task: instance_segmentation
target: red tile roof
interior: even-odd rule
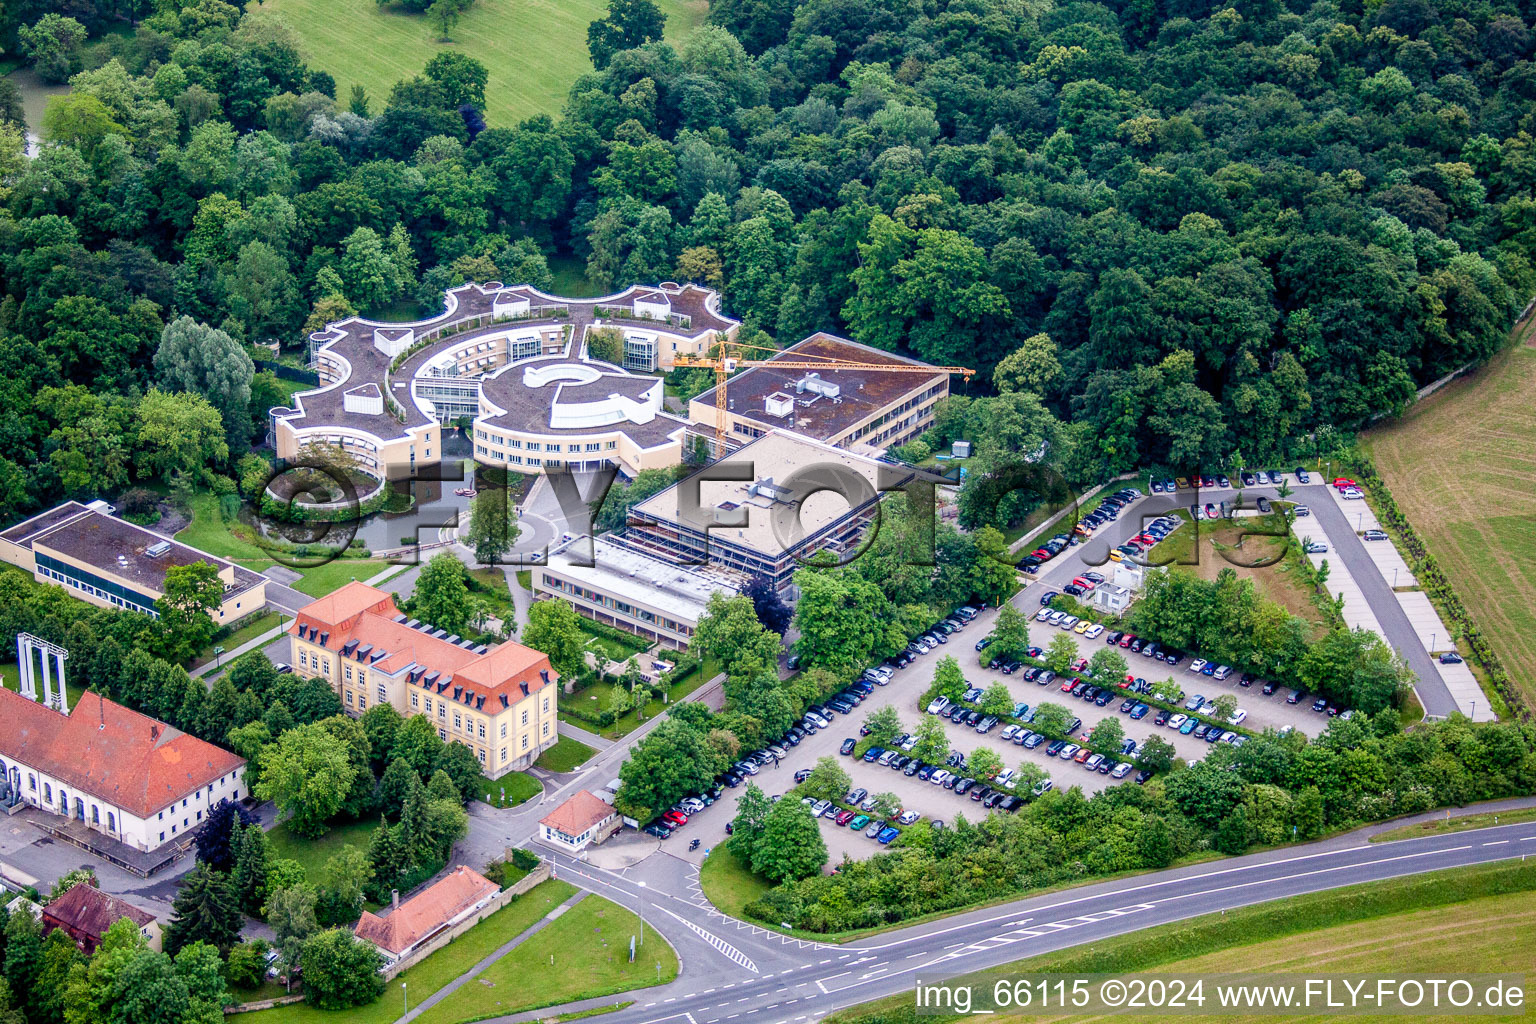
[[[53,776],[63,784],[145,818],[245,765],[244,758],[87,691],[67,716],[9,690],[0,690],[0,754]]]
[[[67,927],[99,941],[113,923],[122,918],[129,918],[141,929],[156,920],[155,916],[115,896],[103,892],[90,883],[81,881],[44,908],[44,922]]]
[[[398,956],[412,948],[459,916],[500,891],[497,885],[468,867],[459,866],[453,872],[395,908],[383,918],[365,910],[355,927],[355,935]]]
[[[442,674],[438,684],[449,682],[473,690],[476,696],[491,698],[504,694],[512,705],[524,697],[520,684],[526,683],[530,694],[558,681],[545,654],[514,642],[504,643],[483,654],[430,635],[429,629],[412,628],[397,619],[401,614],[390,593],[356,581],[300,609],[288,632],[296,634],[300,627],[314,627],[325,635],[324,648],[338,654],[351,640],[372,647],[369,656],[382,649],[388,655],[376,663],[368,659],[363,664],[393,673],[413,663]]]
[[[568,836],[575,837],[615,815],[616,809],[584,789],[563,803],[540,822]]]

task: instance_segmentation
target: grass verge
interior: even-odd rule
[[[1377,973],[1446,970],[1448,955],[1458,964],[1477,964],[1477,971],[1521,970],[1529,968],[1529,953],[1520,937],[1536,922],[1536,863],[1509,862],[1448,870],[1283,899],[1123,935],[1002,965],[967,977],[990,982],[999,977],[1038,973],[1129,973],[1157,968],[1164,973],[1293,969],[1324,967],[1328,970]],[[827,1019],[838,1022],[917,1020],[910,995],[901,995],[843,1010]]]
[[[677,976],[678,962],[674,950],[648,925],[644,926],[631,910],[590,894],[547,926],[490,966],[475,979],[419,1017],[421,1024],[456,1024],[666,983]],[[640,939],[635,963],[628,960],[628,944],[632,935]]]
[[[468,970],[499,947],[525,931],[576,891],[574,886],[560,880],[547,880],[516,899],[469,931],[405,972],[387,986],[384,996],[372,1003],[346,1011],[325,1011],[303,1002],[238,1016],[241,1024],[389,1024],[401,1016],[402,1004],[399,982],[405,983],[414,1006]],[[526,983],[532,988],[536,979],[529,977]],[[445,1000],[445,1004],[458,1005],[456,1000]]]
[[[282,617],[277,611],[268,611],[258,614],[228,636],[211,645],[203,652],[194,658],[189,667],[196,668],[215,660],[214,646],[222,647],[225,653],[231,652],[243,644],[278,626]]]
[[[519,772],[512,772],[494,780],[481,776],[474,798],[500,808],[515,807],[543,791],[541,786],[534,778]]]
[[[591,748],[577,740],[562,736],[555,745],[544,752],[536,761],[536,765],[545,770],[558,773],[568,772],[585,763],[595,753]]]
[[[1497,825],[1505,825],[1536,820],[1536,808],[1520,808],[1496,812],[1485,812],[1461,816],[1448,816],[1403,826],[1373,835],[1368,840],[1374,843],[1454,833]]]

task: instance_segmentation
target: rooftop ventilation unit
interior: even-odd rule
[[[764,408],[766,414],[778,418],[785,418],[792,415],[794,408],[794,398],[781,392],[775,392],[765,397]]]
[[[808,391],[814,394],[834,399],[839,398],[841,389],[839,385],[833,384],[822,379],[817,372],[811,371],[795,383],[796,394],[802,394]]]
[[[748,487],[748,496],[761,496],[773,501],[790,502],[794,499],[791,490],[775,483],[772,478],[767,478],[761,481],[755,482]]]
[[[163,540],[151,545],[145,550],[145,556],[152,558],[157,558],[169,552],[173,545],[168,541]]]

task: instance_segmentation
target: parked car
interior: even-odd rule
[[[1385,531],[1377,529],[1368,529],[1364,531],[1362,536],[1364,541],[1385,541],[1390,539]]]
[[[840,746],[839,750],[841,755],[846,756],[853,754],[857,744],[856,740],[852,738],[846,738]]]
[[[900,831],[896,828],[887,826],[880,831],[876,837],[877,841],[883,845],[887,845],[892,841],[900,836]]]
[[[1311,511],[1308,505],[1296,505],[1293,509],[1294,514],[1298,517],[1307,517],[1311,515]]]
[[[1457,652],[1444,652],[1438,656],[1438,661],[1443,664],[1459,664],[1463,663],[1463,659]]]

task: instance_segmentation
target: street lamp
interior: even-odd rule
[[[215,646],[214,651],[216,658],[216,670],[221,668],[221,656],[225,649],[223,646]]]
[[[644,928],[645,924],[643,914],[643,891],[646,887],[647,883],[641,879],[636,884],[642,892],[637,895],[637,910],[641,925],[639,945],[643,945]]]
[[[1475,708],[1476,702],[1474,698],[1469,701],[1471,708],[1471,713],[1470,717],[1475,721]]]
[[[1398,567],[1394,567],[1393,588],[1395,590],[1397,585],[1397,581]]]
[[[407,983],[403,979],[401,982],[402,993],[405,1009],[405,1013],[409,1013]]]
[[[1433,655],[1435,643],[1437,636],[1436,634],[1432,632],[1431,637],[1431,642],[1428,653]]]

